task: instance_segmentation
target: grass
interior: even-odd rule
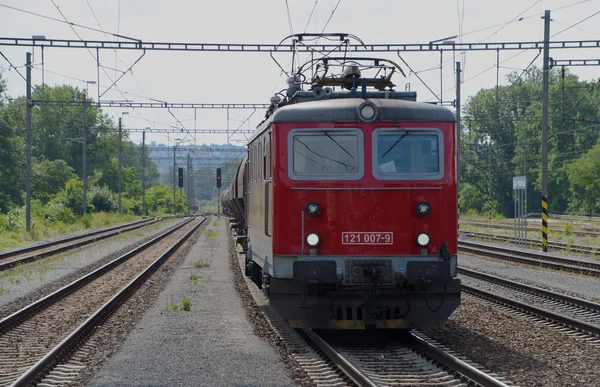
[[[192,274],[191,273],[190,278],[193,282],[194,286],[196,286],[198,282],[198,281],[200,278],[200,276],[196,274]]]
[[[211,229],[207,229],[204,233],[206,238],[208,239],[211,238],[218,236],[218,231]]]
[[[204,260],[200,259],[194,262],[194,267],[197,268],[205,268],[210,266],[210,264],[208,260]]]
[[[172,296],[171,295],[170,300],[168,296],[166,299],[165,307],[164,311],[166,312],[173,311],[180,311],[178,310],[186,311],[190,311],[191,309],[191,299],[185,296],[183,296],[181,302],[181,306],[174,300]]]
[[[11,231],[3,230],[0,231],[0,251],[30,244],[41,239],[50,238],[54,238],[68,234],[88,229],[101,228],[113,225],[125,223],[141,219],[140,217],[132,215],[122,215],[111,213],[94,213],[86,215],[86,217],[79,217],[75,223],[68,225],[59,222],[57,223],[47,222],[34,218],[32,220],[32,226],[30,232],[25,231],[25,228],[17,228]]]
[[[190,311],[191,309],[191,299],[189,298],[184,296],[182,299],[182,309],[185,311]]]

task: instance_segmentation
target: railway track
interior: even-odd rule
[[[496,386],[510,386],[506,382],[462,360],[437,343],[418,332],[397,332],[369,331],[317,332],[303,329],[303,334],[315,345],[319,352],[326,356],[352,383],[361,386],[391,386],[400,385],[423,386],[464,386],[471,385]]]
[[[466,226],[486,228],[490,229],[507,230],[514,231],[514,225],[498,223],[498,222],[489,223],[487,222],[467,221],[460,219],[461,226]],[[586,237],[600,237],[600,228],[592,227],[583,227],[576,230],[571,231],[571,235]],[[540,231],[541,225],[537,227],[527,227],[527,232],[536,233]]]
[[[600,248],[592,246],[577,245],[560,242],[547,242],[550,249],[561,251],[566,251],[572,253],[583,254],[595,256],[600,256]],[[514,241],[514,237],[509,235],[497,235],[475,232],[465,232],[464,235],[473,237],[479,239],[495,241],[502,243],[510,243]],[[534,246],[541,249],[542,244],[539,240],[527,239],[526,241],[528,246]]]
[[[81,234],[30,246],[23,248],[6,251],[0,253],[0,271],[6,270],[19,265],[77,248],[130,231],[138,229],[157,222],[156,218],[152,218],[135,222]]]
[[[538,321],[549,322],[562,331],[587,341],[595,345],[600,345],[600,304],[512,281],[469,269],[459,268],[458,272],[461,279],[463,291],[476,297],[519,313],[524,313]]]
[[[545,254],[523,249],[519,249],[512,247],[505,247],[476,242],[466,241],[459,241],[458,246],[459,252],[467,253],[479,256],[484,256],[505,261],[509,261],[551,269],[592,276],[600,276],[600,263],[586,260],[578,260],[549,254]]]
[[[238,254],[239,276],[245,279],[249,291],[266,320],[267,324],[271,326],[292,356],[316,386],[386,386],[399,385],[422,386],[463,386],[472,385],[495,386],[511,386],[512,384],[483,369],[474,363],[460,357],[419,332],[410,333],[394,331],[383,332],[379,331],[316,331],[291,328],[289,324],[276,310],[272,308],[260,290],[248,279],[243,276],[244,257],[238,245]]]
[[[57,385],[66,385],[73,376],[73,366],[57,366],[85,343],[86,339],[170,256],[184,243],[186,239],[204,223],[206,219],[190,218],[149,241],[81,278],[10,315],[0,320],[0,386],[25,386],[42,382]]]

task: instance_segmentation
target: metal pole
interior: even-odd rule
[[[443,51],[440,51],[440,102],[443,102]]]
[[[175,216],[177,212],[176,193],[177,179],[176,158],[176,148],[177,144],[176,142],[173,148],[173,204],[174,214]]]
[[[524,125],[524,137],[523,152],[524,156],[523,175],[525,178],[524,203],[524,224],[525,230],[524,229],[525,236],[526,241],[527,239],[527,129]]]
[[[27,52],[26,55],[26,126],[26,231],[29,232],[31,224],[31,192],[32,176],[31,167],[32,129],[32,107],[31,82],[31,53]]]
[[[460,180],[461,176],[460,163],[461,141],[461,71],[461,62],[456,62],[456,147],[457,151],[456,160],[456,179],[457,201],[457,231],[460,236],[460,227],[458,224],[460,217]]]
[[[500,53],[499,49],[497,49],[496,68],[496,99],[497,111],[499,114],[499,59]]]
[[[147,216],[146,200],[145,189],[145,131],[143,131],[142,134],[142,184],[143,206],[143,216]]]
[[[191,164],[190,155],[188,152],[187,157],[187,184],[187,212],[189,215],[191,211],[190,198],[191,200],[190,192],[191,184],[190,186],[191,170]]]
[[[97,69],[97,86],[98,84],[97,91],[97,102],[100,102],[100,63],[99,52],[99,48],[96,48]]]
[[[82,107],[83,113],[82,112],[83,130],[83,172],[82,170],[83,178],[83,208],[82,212],[85,217],[87,209],[87,135],[86,118],[87,110],[86,112],[87,104],[87,99],[85,93],[83,96],[83,103]]]
[[[488,199],[490,203],[490,209],[492,206],[492,164],[491,143],[491,139],[492,138],[488,139]]]
[[[513,213],[514,219],[514,241],[515,247],[517,244],[517,198],[515,198],[515,191],[513,188],[513,196],[512,194],[514,201],[514,215]]]
[[[122,117],[119,117],[118,126],[118,187],[119,191],[118,192],[118,210],[120,214],[122,211],[121,199],[122,193]]]
[[[544,253],[548,251],[548,202],[548,130],[549,78],[549,50],[550,28],[550,10],[546,10],[544,16],[544,38],[543,61],[543,86],[542,125],[542,247]]]

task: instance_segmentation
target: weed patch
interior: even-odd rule
[[[211,266],[208,260],[204,260],[200,259],[194,262],[194,267],[197,268],[203,268]]]
[[[186,311],[190,311],[191,309],[191,299],[185,296],[182,297],[181,306],[174,300],[172,296],[171,295],[170,300],[168,296],[166,299],[164,312],[174,311],[178,311],[181,310]]]
[[[192,274],[191,276],[190,274],[190,280],[192,280],[195,287],[197,285],[198,281],[200,278],[200,276],[196,274]]]
[[[184,296],[182,299],[182,309],[185,311],[190,311],[191,309],[191,299],[189,298]]]

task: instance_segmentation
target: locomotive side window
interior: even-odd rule
[[[288,136],[288,161],[289,175],[292,180],[321,180],[325,179],[340,180],[358,180],[364,175],[364,156],[363,133],[358,129],[332,129],[321,130],[293,129]]]
[[[438,129],[424,129],[420,128],[410,129],[393,129],[381,128],[375,130],[373,134],[373,175],[380,180],[437,180],[443,178],[443,133]]]

